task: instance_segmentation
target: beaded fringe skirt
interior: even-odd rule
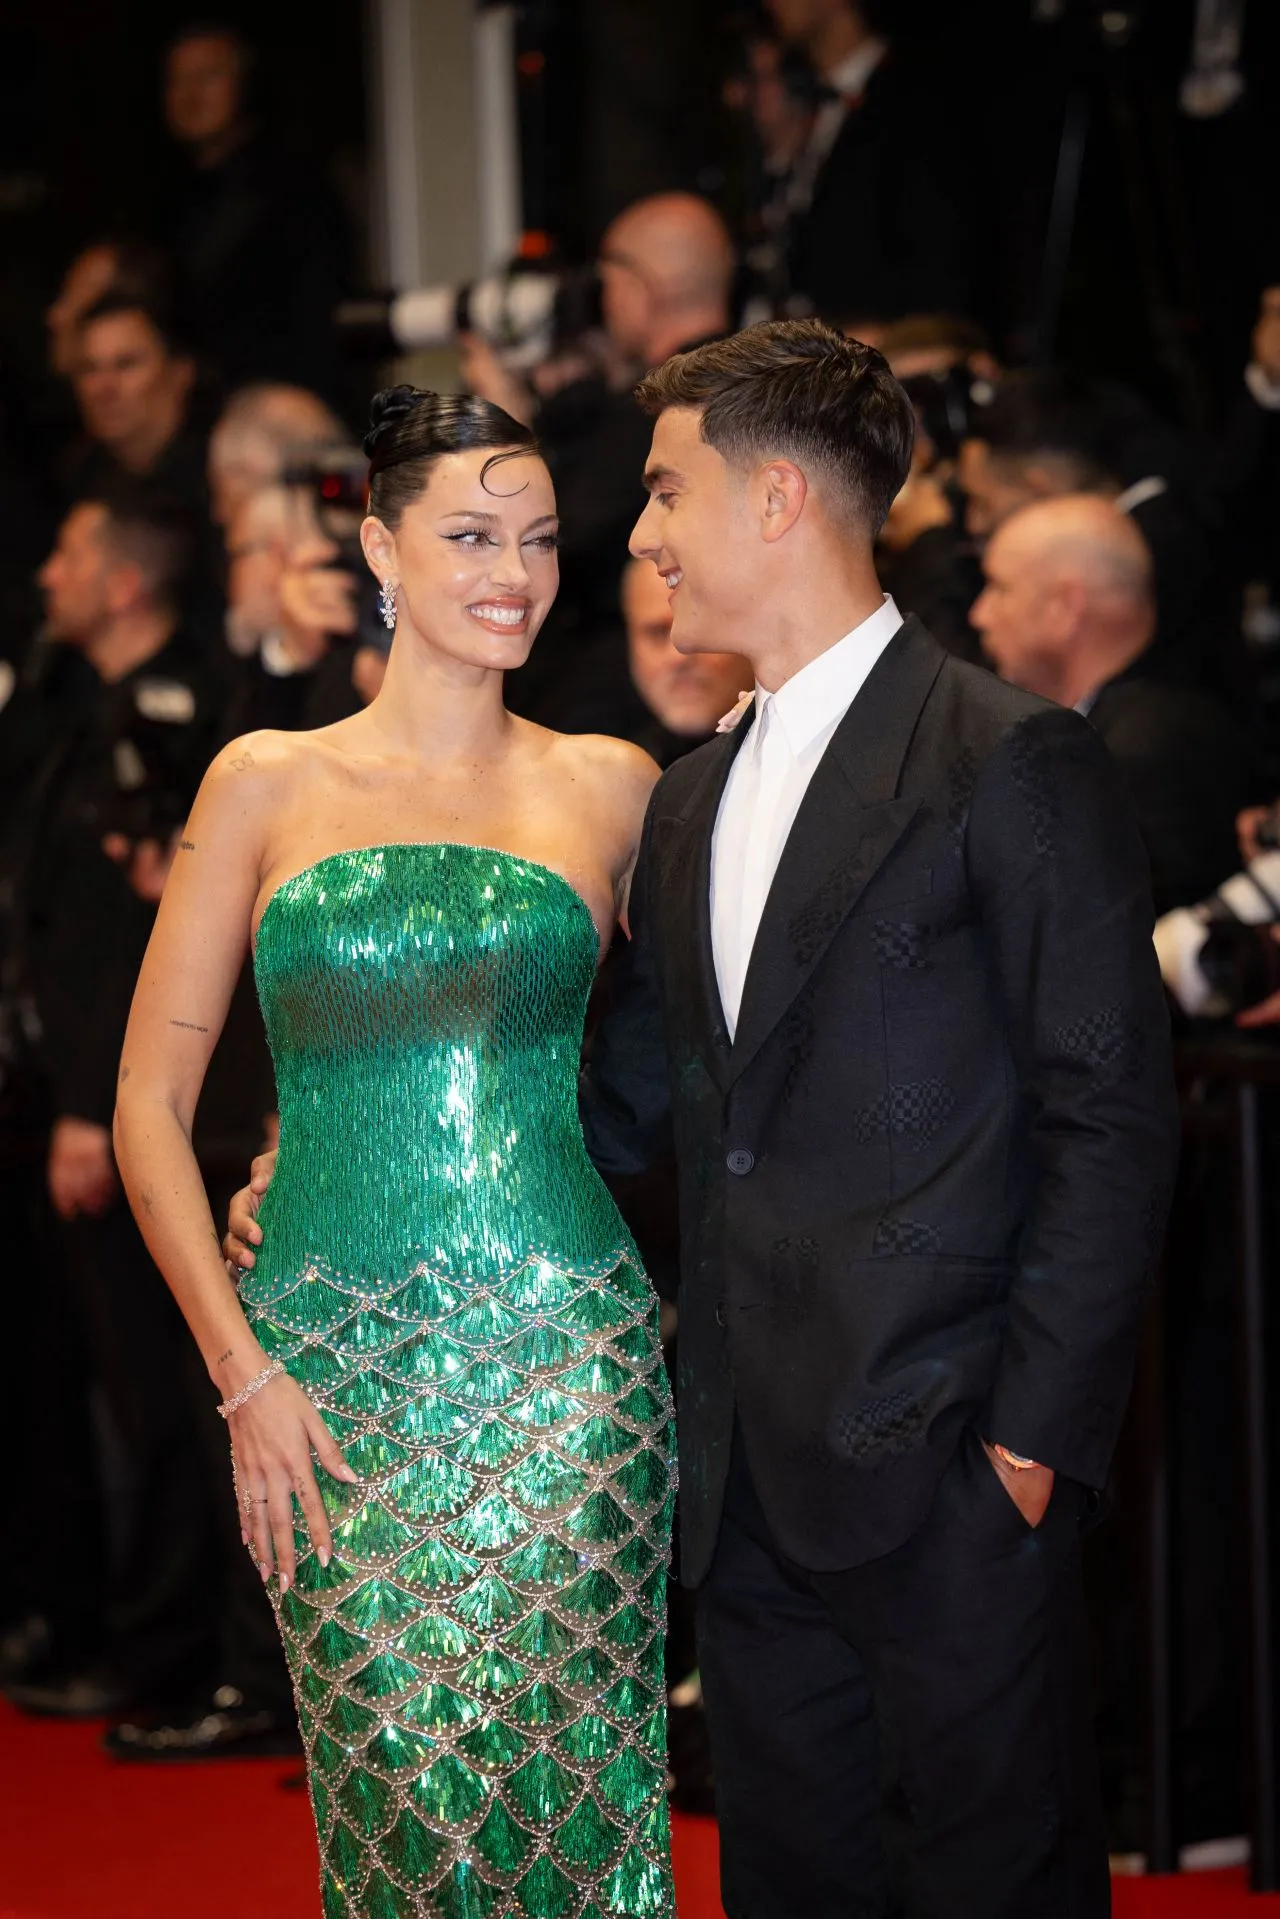
[[[419,1264],[398,1288],[363,1289],[314,1264],[294,1279],[244,1291],[256,1337],[311,1394],[362,1480],[356,1488],[319,1475],[334,1527],[334,1556],[324,1569],[300,1529],[297,1584],[282,1598],[271,1584],[296,1694],[320,1845],[324,1919],[624,1919],[674,1915],[665,1783],[664,1619],[673,1490],[670,1394],[659,1347],[654,1296],[628,1245],[590,1269],[574,1271],[535,1255],[504,1275],[459,1278]]]

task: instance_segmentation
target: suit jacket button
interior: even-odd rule
[[[739,1176],[745,1176],[751,1172],[755,1163],[754,1156],[748,1149],[734,1149],[727,1155],[726,1166],[730,1173]]]

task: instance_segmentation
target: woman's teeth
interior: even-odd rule
[[[466,608],[472,616],[490,623],[517,628],[525,623],[528,611],[527,607],[478,605]]]

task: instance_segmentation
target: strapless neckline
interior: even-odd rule
[[[586,917],[598,941],[603,937],[588,903],[582,893],[557,869],[513,850],[478,843],[438,839],[381,842],[339,849],[319,857],[288,876],[273,890],[260,915],[254,933],[254,952],[268,918],[281,895],[298,883],[339,860],[395,851],[460,851],[497,857],[511,861],[515,866],[529,869],[555,880]]]

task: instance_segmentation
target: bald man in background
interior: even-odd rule
[[[1001,678],[1086,715],[1110,751],[1131,796],[1150,861],[1156,914],[1203,899],[1232,868],[1235,816],[1247,792],[1249,749],[1225,708],[1209,695],[1163,682],[1149,671],[1156,636],[1156,611],[1151,554],[1134,521],[1099,496],[1075,493],[1025,507],[1001,523],[983,553],[985,586],[970,615]]]
[[[648,559],[630,559],[624,572],[621,593],[630,676],[650,718],[631,736],[663,769],[713,735],[720,720],[736,705],[743,692],[755,684],[749,661],[729,652],[681,653],[672,642],[671,596],[664,579]]]
[[[535,426],[554,479],[561,522],[561,590],[528,664],[507,678],[507,698],[514,711],[563,731],[606,731],[631,738],[645,716],[630,681],[618,612],[619,587],[632,528],[645,501],[641,482],[652,430],[631,397],[638,379],[668,357],[731,330],[735,259],[730,234],[712,204],[695,195],[671,191],[629,205],[607,228],[597,254],[602,294],[601,370],[539,397],[536,370],[529,390],[483,342],[466,341],[462,374],[471,390]]]

